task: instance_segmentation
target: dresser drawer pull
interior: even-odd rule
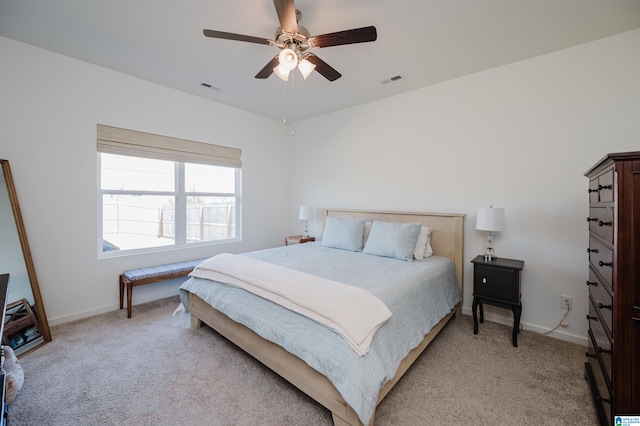
[[[587,251],[589,253],[593,252],[594,253],[598,253],[598,249],[594,249],[588,248]]]
[[[586,357],[596,358],[596,355],[594,354],[588,353],[590,352],[585,352]]]
[[[586,318],[587,320],[591,320],[598,321],[598,320],[597,316],[594,316],[586,315]]]
[[[600,189],[595,189],[589,188],[588,191],[588,193],[598,192],[599,190]]]
[[[598,185],[598,190],[607,189],[612,189],[612,184],[608,184],[610,185],[604,185],[606,186],[600,185]]]
[[[587,220],[587,222],[596,221],[598,221],[598,218],[594,218],[588,217]]]
[[[599,261],[599,266],[603,267],[604,266],[612,267],[613,265],[613,263],[611,262],[607,262]]]
[[[603,353],[610,354],[613,352],[611,350],[603,349],[602,347],[598,347],[597,349],[599,353]]]
[[[612,309],[612,305],[605,305],[601,303],[598,303],[598,308],[601,309],[607,309],[611,310]]]
[[[586,285],[589,286],[598,286],[598,284],[599,283],[595,282],[586,281]]]
[[[605,226],[612,226],[613,222],[611,221],[606,222],[602,221],[599,221],[598,224],[600,227]]]
[[[602,397],[603,396],[597,395],[597,397],[596,397],[598,401],[606,403],[610,403],[610,400]]]

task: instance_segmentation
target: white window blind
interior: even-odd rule
[[[97,148],[99,152],[180,162],[195,163],[238,168],[242,167],[241,149],[199,142],[125,129],[97,124]]]

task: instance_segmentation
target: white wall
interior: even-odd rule
[[[208,256],[221,251],[240,252],[280,245],[293,226],[288,210],[290,205],[289,166],[289,141],[284,136],[285,129],[280,123],[122,74],[4,38],[0,37],[0,156],[10,161],[49,322],[54,324],[118,308],[118,275],[125,269]],[[241,148],[243,152],[243,241],[235,244],[165,251],[158,253],[97,260],[96,127],[97,123]],[[136,288],[133,294],[134,304],[177,293],[178,281]]]
[[[582,174],[606,153],[640,149],[640,29],[627,33],[338,112],[297,124],[293,139],[294,201],[320,208],[329,207],[465,213],[464,292],[463,311],[470,314],[472,298],[472,267],[470,260],[483,252],[487,234],[475,230],[476,207],[493,205],[506,208],[506,230],[495,237],[496,256],[525,260],[522,291],[524,328],[542,331],[556,327],[564,312],[560,307],[560,295],[574,296],[574,308],[567,317],[570,326],[555,333],[556,337],[586,344],[587,314],[587,180]],[[511,324],[510,312],[487,306],[487,317]],[[322,233],[318,223],[311,224],[311,235]]]
[[[584,343],[586,338],[587,276],[587,180],[581,175],[606,152],[640,150],[640,29],[606,39],[342,111],[296,124],[293,138],[280,123],[69,58],[0,37],[0,157],[10,160],[48,316],[52,324],[118,308],[117,278],[121,271],[134,267],[207,256],[222,251],[240,252],[282,244],[283,236],[303,229],[296,217],[297,205],[466,213],[464,312],[470,313],[472,286],[471,259],[483,251],[485,234],[474,229],[476,207],[492,205],[506,208],[507,230],[496,236],[496,255],[526,260],[523,278],[523,322],[526,328],[541,331],[553,328],[563,314],[558,302],[561,294],[574,296],[574,309],[567,318],[571,325],[555,336]],[[100,260],[96,259],[96,194],[95,127],[98,123],[243,148],[244,241],[207,250],[198,248]],[[176,281],[135,288],[134,304],[176,293]],[[487,307],[487,317],[507,323],[512,319],[506,311]],[[318,223],[310,222],[310,230],[319,236]]]

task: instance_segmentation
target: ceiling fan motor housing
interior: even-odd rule
[[[284,49],[288,48],[296,52],[303,52],[309,49],[310,45],[308,40],[311,36],[309,31],[304,26],[298,26],[298,31],[295,33],[288,33],[280,27],[276,30],[275,37],[276,44],[280,49]]]

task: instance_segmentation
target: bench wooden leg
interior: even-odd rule
[[[120,305],[120,309],[123,309],[124,289],[125,285],[124,283],[124,279],[123,275],[120,275],[119,278],[119,285]]]
[[[126,286],[127,288],[127,318],[131,318],[132,295],[132,287],[133,287],[131,282],[127,282]]]

